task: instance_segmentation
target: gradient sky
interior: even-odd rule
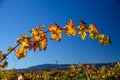
[[[102,63],[109,62],[120,61],[120,9],[120,1],[118,0],[0,0],[0,50],[1,50],[5,53],[7,52],[7,48],[10,44],[10,46],[15,46],[14,40],[15,40],[20,37],[22,33],[27,33],[25,34],[30,35],[29,30],[30,32],[30,29],[41,24],[45,24],[45,30],[47,30],[50,24],[56,23],[60,25],[61,27],[65,26],[65,23],[72,19],[74,20],[76,26],[80,25],[79,24],[79,20],[84,20],[87,24],[88,25],[91,23],[96,24],[99,30],[99,33],[102,33],[106,35],[110,35],[113,43],[113,45],[101,46],[97,40],[92,40],[87,37],[87,39],[83,41],[79,37],[75,36],[67,37],[64,33],[61,42],[53,41],[50,40],[50,37],[48,33],[48,37],[49,39],[48,41],[48,45],[46,51],[39,51],[37,50],[36,52],[30,51],[26,57],[20,60],[17,59],[13,51],[8,57],[9,64],[7,68],[8,69],[17,68],[15,69],[22,68],[28,68],[26,67],[42,64],[51,63],[55,63],[55,60],[58,60],[59,64],[69,64],[81,62],[84,63]]]

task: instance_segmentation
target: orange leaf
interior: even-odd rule
[[[41,50],[46,50],[47,44],[45,41],[41,41],[41,46],[38,48]]]
[[[72,35],[76,35],[76,29],[75,29],[73,20],[71,18],[70,22],[67,22],[65,28],[66,29],[65,32],[68,36]]]
[[[69,23],[68,21],[66,24],[67,25],[71,27],[74,27],[74,22],[71,18]]]
[[[57,24],[51,24],[48,30],[50,32],[56,32],[59,27]]]
[[[50,33],[51,31],[51,38],[52,40],[56,40],[60,41],[62,37],[62,29],[60,28],[59,27],[57,24],[54,24],[50,25],[50,26],[48,30]]]

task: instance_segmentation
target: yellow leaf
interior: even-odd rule
[[[78,33],[78,37],[79,36],[83,39],[81,40],[85,40],[86,36],[87,35],[85,31],[79,31]]]
[[[100,45],[105,45],[109,43],[112,44],[110,39],[109,36],[106,36],[102,34],[99,34],[97,37],[98,41],[102,44]]]
[[[34,27],[31,31],[31,33],[33,40],[31,44],[30,42],[30,50],[33,49],[34,49],[35,52],[38,47],[40,50],[45,50],[47,46],[47,43],[46,32],[42,31],[44,30],[38,29],[34,29]],[[43,28],[43,26],[42,24],[40,28]]]
[[[22,46],[17,50],[16,51],[16,55],[18,59],[20,59],[26,56],[27,52],[27,49]]]
[[[59,27],[57,24],[54,24],[50,25],[50,26],[48,30],[50,33],[51,31],[51,38],[52,40],[56,40],[60,41],[62,37],[62,29],[60,28]]]
[[[76,29],[75,29],[73,20],[71,18],[70,22],[67,22],[65,28],[66,28],[65,32],[68,36],[72,35],[76,35]]]
[[[97,38],[98,37],[98,33],[97,33],[93,31],[89,32],[90,35],[88,36],[92,39]]]
[[[90,24],[89,27],[90,31],[95,31],[93,32],[98,33],[98,29],[97,28],[94,24]]]
[[[26,56],[28,48],[29,48],[29,38],[26,36],[28,35],[22,34],[21,43],[21,45],[19,49],[17,50],[16,51],[16,55],[18,59],[20,59]]]

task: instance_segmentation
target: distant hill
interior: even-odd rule
[[[57,67],[56,66],[58,65],[54,64],[40,64],[42,65],[33,66],[23,69],[16,69],[19,70],[47,70],[56,69]],[[96,67],[96,69],[98,69],[103,66],[115,67],[113,66],[118,62],[114,62],[110,63],[103,63],[93,64],[89,64],[92,65]],[[59,64],[58,67],[59,71],[61,68],[61,70],[70,69],[70,64]],[[75,64],[73,64],[77,67],[79,65]],[[84,65],[88,65],[88,64],[84,64]]]
[[[51,70],[52,69],[56,69],[57,67],[57,65],[55,64],[43,64],[41,65],[33,66],[26,69],[31,70],[39,69],[38,70],[46,69]],[[70,68],[70,64],[59,64],[58,66],[59,70],[60,68],[64,69],[62,68],[66,69],[64,68]]]
[[[60,65],[52,64],[43,64],[39,65],[33,66],[23,69],[16,69],[19,71],[23,70],[21,71],[25,70],[26,71],[33,70],[50,70],[58,68],[60,71],[60,69],[65,70],[66,69],[70,69],[70,64],[58,64]],[[73,64],[76,65],[78,64]],[[57,68],[57,66],[58,66],[58,67]]]
[[[104,63],[92,64],[93,65],[97,68],[95,69],[98,69],[102,67],[103,66],[112,67],[116,66],[114,65],[118,63],[116,62],[113,62],[109,63]]]

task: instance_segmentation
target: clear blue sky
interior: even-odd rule
[[[65,23],[69,21],[72,18],[74,21],[76,26],[79,25],[79,21],[80,19],[84,20],[87,24],[88,25],[91,23],[96,24],[99,30],[99,33],[103,33],[106,35],[110,35],[112,40],[113,44],[112,46],[108,45],[106,46],[102,46],[95,40],[91,40],[87,37],[86,41],[82,41],[81,38],[77,37],[78,36],[72,37],[67,37],[67,36],[63,34],[63,38],[62,38],[61,42],[54,41],[48,40],[48,45],[46,51],[38,51],[35,53],[32,51],[28,52],[28,55],[24,58],[20,60],[18,60],[13,51],[8,57],[9,64],[7,68],[7,69],[16,68],[25,68],[31,66],[42,64],[51,63],[55,63],[55,60],[58,60],[59,64],[64,64],[71,63],[69,64],[81,62],[86,63],[98,63],[109,62],[120,61],[120,9],[120,1],[118,0],[0,0],[0,50],[1,50],[5,53],[7,52],[7,48],[10,44],[10,46],[15,46],[14,40],[15,40],[20,37],[21,33],[27,33],[25,34],[30,35],[29,30],[34,27],[38,25],[43,24],[46,26],[45,30],[47,30],[50,24],[56,23],[60,25],[61,26],[65,26]],[[47,38],[50,38],[49,34]]]

